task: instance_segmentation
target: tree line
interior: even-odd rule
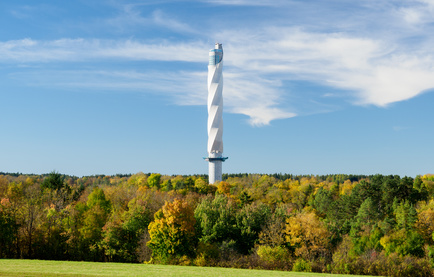
[[[337,174],[324,176],[280,174],[240,174],[224,175],[224,181],[210,186],[206,175],[188,176],[167,176],[156,173],[143,173],[107,176],[103,175],[78,177],[53,172],[43,175],[33,175],[0,173],[0,258],[17,258],[125,262],[137,262],[267,269],[396,276],[433,276],[434,256],[434,175],[409,177],[374,175],[370,176]]]

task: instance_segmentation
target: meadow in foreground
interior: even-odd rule
[[[245,276],[252,277],[267,276],[276,277],[280,276],[285,277],[298,277],[311,276],[309,277],[350,276],[350,275],[321,274],[315,273],[290,272],[263,270],[234,269],[228,268],[183,266],[160,265],[134,264],[116,263],[73,262],[67,261],[18,260],[7,259],[0,259],[0,276],[22,276],[37,277],[66,276],[70,277],[75,276],[116,276],[120,277],[125,276],[175,276],[179,277],[186,276],[205,276],[209,277],[220,276],[230,277],[231,276]]]

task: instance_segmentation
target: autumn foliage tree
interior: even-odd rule
[[[194,217],[194,210],[185,200],[179,199],[175,199],[172,203],[168,202],[159,210],[154,214],[154,221],[149,224],[150,241],[148,242],[148,246],[153,250],[153,258],[158,261],[165,263],[169,263],[174,260],[183,256],[193,256],[196,243],[195,228],[196,221]]]
[[[330,250],[329,241],[330,234],[325,225],[313,212],[302,212],[287,219],[285,234],[286,232],[286,241],[293,247],[295,255],[307,259],[313,259],[327,255]]]

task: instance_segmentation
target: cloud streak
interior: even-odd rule
[[[224,36],[236,38],[225,43],[225,65],[227,69],[225,73],[225,89],[229,111],[249,116],[251,125],[266,125],[272,120],[296,116],[294,111],[278,105],[279,101],[287,92],[282,86],[282,80],[305,80],[323,85],[353,92],[353,104],[385,106],[394,102],[406,100],[434,87],[434,57],[429,53],[422,52],[411,55],[402,51],[395,45],[389,45],[377,40],[353,37],[340,34],[326,34],[308,33],[295,29],[275,28],[263,31],[263,37],[251,44],[249,34],[242,36],[238,33],[228,32]],[[28,39],[0,43],[1,62],[8,63],[90,62],[104,60],[157,61],[205,63],[207,46],[204,42],[174,43],[165,40],[158,44],[149,44],[134,40],[121,41],[66,39],[51,41],[37,41]],[[191,84],[197,84],[198,72],[182,73],[183,78],[178,80],[179,72],[163,73],[174,80],[169,87],[161,78],[147,79],[148,87],[159,87],[158,82],[174,91],[179,91]],[[198,103],[201,98],[196,94],[191,94],[186,88],[182,103]],[[179,89],[174,84],[181,84]],[[133,83],[137,87],[141,83]]]
[[[353,104],[371,104],[379,106],[387,106],[388,104],[409,99],[434,87],[434,58],[433,53],[421,51],[414,53],[409,53],[396,44],[365,38],[359,38],[341,34],[328,34],[308,33],[295,29],[281,29],[264,30],[264,38],[257,39],[253,44],[249,44],[250,38],[248,33],[244,38],[238,33],[224,34],[228,37],[238,37],[235,41],[231,42],[228,57],[237,67],[260,72],[267,76],[279,76],[274,78],[291,80],[302,79],[345,90],[349,90],[354,92]],[[248,45],[241,48],[240,45]]]
[[[7,63],[31,63],[60,61],[67,62],[76,62],[100,60],[105,58],[135,60],[140,61],[147,60],[170,61],[201,62],[207,53],[205,49],[209,46],[201,42],[185,43],[173,43],[169,41],[161,41],[157,44],[148,44],[132,40],[122,40],[78,39],[63,39],[47,41],[40,41],[27,38],[26,39],[0,42],[0,62]]]
[[[66,63],[92,64],[93,70],[83,69],[81,74],[77,71],[64,70],[65,76],[52,81],[56,84],[74,87],[81,86],[98,89],[122,89],[138,91],[157,91],[173,97],[175,103],[182,105],[204,105],[206,96],[206,62],[211,39],[223,42],[225,51],[224,90],[226,111],[247,115],[249,124],[259,126],[268,124],[273,120],[313,113],[296,108],[300,103],[292,103],[291,107],[283,104],[289,95],[297,95],[293,98],[323,105],[324,93],[319,92],[310,99],[303,98],[300,92],[292,90],[287,84],[296,81],[309,82],[325,89],[329,95],[332,88],[334,98],[343,98],[355,105],[373,105],[384,107],[392,103],[409,99],[434,88],[434,52],[431,47],[433,40],[426,33],[433,20],[434,2],[430,0],[414,0],[401,7],[391,0],[377,4],[372,1],[361,1],[360,7],[365,9],[363,14],[354,7],[349,10],[358,12],[353,17],[366,20],[350,24],[345,20],[333,22],[337,27],[333,31],[305,26],[299,22],[294,26],[271,24],[256,28],[227,28],[202,36],[198,36],[194,41],[182,39],[171,40],[155,39],[142,40],[133,38],[108,40],[80,38],[76,39],[38,40],[30,38],[0,42],[0,63],[12,65],[19,64],[24,65],[31,64],[46,65],[48,69],[40,71],[38,78],[43,79],[42,72],[48,73],[47,82],[52,76],[49,69],[49,64]],[[137,5],[122,5],[121,14],[108,24],[143,26],[150,24],[181,33],[195,34],[197,30],[156,8],[147,16],[143,16]],[[137,70],[102,69],[102,63],[126,63],[135,61],[168,63],[164,68]],[[266,5],[273,7],[272,2],[215,0],[217,1],[203,1],[212,5]],[[373,11],[379,22],[391,21],[387,27],[367,32],[368,28],[364,24],[373,18],[367,11]],[[301,5],[296,1],[290,1],[286,5]],[[203,71],[196,70],[202,64]],[[180,66],[178,62],[185,63],[185,67]],[[323,18],[320,22],[328,21]]]
[[[165,72],[149,71],[144,72],[132,71],[100,70],[68,70],[64,71],[52,70],[39,70],[22,73],[11,74],[10,78],[16,80],[26,80],[28,85],[33,86],[55,88],[66,88],[79,91],[87,90],[106,91],[138,92],[169,96],[173,103],[179,105],[203,105],[207,102],[206,72],[184,71]],[[275,90],[279,89],[279,84],[271,84],[269,80],[261,79],[250,81],[250,76],[238,73],[226,73],[224,77],[225,87],[224,93],[225,99],[225,108],[228,112],[247,115],[249,124],[256,126],[263,126],[276,119],[292,117],[296,114],[278,108],[278,94]]]
[[[125,30],[125,29],[141,27],[144,28],[161,28],[173,31],[174,32],[186,34],[187,33],[197,33],[197,31],[187,24],[178,20],[174,16],[170,16],[160,9],[156,9],[147,15],[143,15],[140,7],[148,5],[150,3],[143,3],[139,4],[125,4],[117,6],[118,12],[119,14],[117,16],[107,19],[106,22],[111,26],[117,29]]]
[[[72,39],[64,39],[53,41],[37,41],[29,39],[0,43],[0,53],[4,53],[0,61],[7,63],[31,63],[68,62],[74,61],[79,62],[110,59],[144,61],[148,60],[192,62],[203,63],[207,60],[208,53],[205,49],[209,47],[203,43],[177,44],[171,44],[164,42],[157,44],[146,44],[130,40],[122,42],[97,40]],[[159,72],[106,71],[102,70],[62,71],[39,71],[22,75],[16,74],[13,78],[26,80],[33,85],[44,85],[41,80],[45,80],[45,85],[62,87],[113,90],[119,90],[152,92],[153,91],[162,92],[175,98],[175,102],[181,105],[203,105],[206,101],[206,71],[202,72],[181,71]],[[238,70],[233,70],[238,73],[225,73],[225,105],[230,112],[244,114],[249,117],[249,123],[256,126],[267,125],[271,120],[292,117],[296,114],[277,107],[279,98],[278,93],[280,82],[266,79],[251,73],[239,73]]]

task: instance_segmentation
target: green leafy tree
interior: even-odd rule
[[[202,178],[197,178],[194,183],[194,188],[197,192],[202,194],[215,193],[217,189],[218,188],[214,185],[211,185],[206,181]]]
[[[154,173],[150,175],[147,180],[148,186],[152,188],[156,188],[158,189],[160,188],[161,180],[161,174],[156,174]]]
[[[236,213],[237,215],[237,207],[233,201],[223,194],[219,194],[214,197],[216,198],[208,197],[204,198],[198,205],[195,210],[194,215],[197,221],[200,234],[200,241],[206,243],[212,243],[216,242],[220,243],[227,240],[237,240],[239,232],[237,228]]]
[[[110,261],[123,262],[137,262],[138,260],[137,250],[141,239],[147,230],[147,227],[151,221],[151,211],[144,206],[141,199],[135,198],[128,203],[128,210],[123,212],[122,214],[113,214],[103,229],[103,239],[101,244],[106,254]]]
[[[387,254],[396,253],[402,256],[410,255],[420,257],[425,256],[424,245],[425,241],[422,235],[418,233],[415,227],[418,217],[417,213],[413,205],[408,201],[402,201],[398,203],[396,197],[393,206],[396,224],[394,229],[387,235],[381,238],[380,242]]]
[[[250,204],[254,201],[253,200],[249,194],[245,190],[241,192],[238,197],[241,206],[246,206],[244,205]]]
[[[312,201],[310,201],[311,206],[317,211],[320,216],[324,217],[332,206],[332,202],[334,202],[332,193],[326,189],[322,188],[320,188],[315,195]]]
[[[169,191],[173,190],[173,186],[171,181],[170,179],[165,181],[164,181],[161,186],[161,190],[164,191]]]
[[[403,201],[398,204],[395,201],[394,208],[394,212],[396,220],[397,225],[396,226],[397,229],[412,230],[417,220],[417,214],[416,210],[413,205],[408,202],[410,201]]]
[[[237,241],[238,243],[238,247],[241,253],[247,254],[250,249],[258,242],[259,234],[261,232],[262,228],[271,217],[271,209],[266,205],[262,203],[260,204],[253,203],[245,206],[236,214],[237,227],[240,233],[240,237]]]
[[[102,256],[101,254],[102,252],[99,245],[102,239],[102,230],[107,221],[111,211],[111,205],[110,201],[106,199],[105,194],[103,190],[97,187],[95,187],[90,195],[89,193],[88,199],[84,207],[82,227],[79,230],[80,234],[80,238],[86,246],[89,255],[88,256],[91,260],[97,261],[101,260]]]
[[[428,200],[429,194],[429,192],[420,175],[418,175],[414,180],[413,187],[415,191],[414,192],[417,196],[418,200],[424,200],[424,201]]]
[[[53,190],[59,190],[65,186],[64,177],[59,173],[55,171],[52,171],[49,175],[49,176],[45,178],[41,185],[42,190],[43,189],[47,188]]]
[[[395,253],[399,254],[401,256],[405,256],[409,255],[419,257],[423,257],[425,253],[424,248],[424,240],[422,236],[417,232],[413,230],[407,231],[403,229],[390,234],[385,236],[381,238],[380,242],[383,247],[388,255]]]
[[[360,206],[357,216],[354,219],[351,224],[351,228],[350,235],[353,240],[354,246],[354,251],[358,254],[363,254],[366,250],[371,249],[381,250],[378,236],[381,237],[382,233],[378,228],[373,231],[373,225],[377,222],[377,218],[378,214],[375,207],[373,202],[369,196]]]
[[[362,203],[354,220],[352,223],[351,231],[351,235],[352,237],[356,237],[358,236],[360,232],[366,231],[369,233],[373,224],[376,222],[377,216],[376,207],[375,207],[373,202],[370,197],[369,197]]]

